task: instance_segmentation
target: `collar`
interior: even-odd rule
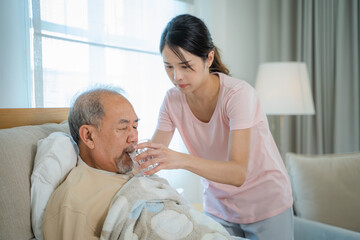
[[[76,164],[81,165],[82,165],[92,170],[93,171],[103,174],[110,175],[124,175],[124,176],[127,174],[121,174],[113,172],[108,171],[95,168],[91,167],[81,159],[80,155],[78,155],[78,163]]]

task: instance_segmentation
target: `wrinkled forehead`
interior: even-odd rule
[[[105,96],[102,98],[102,102],[104,109],[105,117],[110,117],[127,119],[131,122],[137,120],[137,115],[132,105],[126,98],[119,94],[112,94],[114,95],[109,95]]]

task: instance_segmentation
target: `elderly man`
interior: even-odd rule
[[[69,114],[69,124],[72,137],[78,145],[80,152],[77,166],[71,170],[66,179],[53,193],[46,208],[43,220],[42,232],[45,240],[67,239],[113,239],[201,239],[205,236],[210,239],[230,239],[230,236],[222,226],[207,216],[196,211],[170,186],[166,180],[155,176],[143,177],[139,176],[135,177],[132,172],[133,164],[128,154],[134,144],[138,139],[137,127],[138,123],[138,118],[130,102],[116,91],[106,88],[98,88],[84,93],[77,98]]]
[[[116,193],[132,176],[131,171],[133,167],[132,161],[126,151],[129,146],[138,140],[138,118],[130,102],[115,90],[103,88],[87,91],[78,97],[70,111],[68,120],[72,137],[78,145],[80,152],[77,165],[69,174],[66,179],[56,190],[48,203],[43,221],[43,239],[99,239],[102,229],[112,198]]]

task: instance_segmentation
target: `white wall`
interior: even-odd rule
[[[203,20],[204,20],[210,31],[215,45],[220,49],[223,62],[224,62],[229,69],[232,76],[242,79],[254,86],[259,59],[258,58],[259,53],[258,52],[259,35],[258,22],[259,17],[257,13],[258,9],[258,5],[257,1],[249,0],[194,0],[194,8],[195,14]]]
[[[30,81],[31,77],[30,69],[29,44],[29,36],[27,24],[28,24],[27,1],[25,0],[0,0],[0,31],[1,35],[0,40],[0,108],[12,108],[31,107],[31,85]]]

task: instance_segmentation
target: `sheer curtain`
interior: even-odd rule
[[[65,0],[30,0],[32,26],[31,31],[33,38],[32,44],[34,99],[33,105],[37,107],[67,107],[75,94],[91,86],[99,83],[112,84],[123,88],[126,96],[132,103],[141,121],[139,128],[139,138],[151,138],[156,125],[159,109],[166,91],[172,86],[165,73],[158,47],[161,33],[167,22],[174,16],[189,11],[191,4],[182,1],[156,0],[109,0],[105,1],[89,0],[79,0],[75,1]]]
[[[73,97],[78,93],[96,84],[111,84],[122,88],[126,97],[130,100],[139,118],[139,139],[151,138],[156,127],[159,110],[166,91],[173,86],[167,76],[163,64],[158,48],[161,34],[168,21],[176,15],[184,13],[191,13],[193,8],[192,1],[164,0],[108,0],[104,1],[92,0],[29,0],[31,26],[30,30],[31,44],[33,99],[32,106],[37,107],[68,107]],[[185,173],[179,170],[175,171],[160,171],[159,175],[167,178],[172,186],[184,188],[186,192],[198,191],[200,183],[189,182]],[[172,141],[170,147],[178,151],[187,152],[187,151],[177,131]]]
[[[285,60],[289,59],[306,62],[309,71],[316,111],[316,115],[310,116],[285,117],[286,134],[282,136],[284,145],[284,152],[292,152],[312,154],[342,153],[360,151],[360,61],[359,39],[360,3],[356,0],[343,1],[333,0],[325,0],[313,1],[299,0],[291,4],[285,1],[282,2],[283,13],[285,12],[294,14],[283,15],[283,20],[290,26],[294,26],[296,30],[285,32],[283,40],[292,46],[297,51],[281,57]]]

